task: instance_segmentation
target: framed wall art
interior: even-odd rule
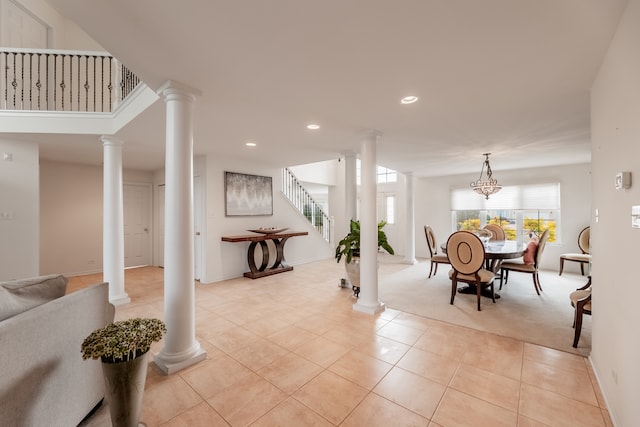
[[[230,172],[225,171],[225,216],[266,216],[273,215],[273,196],[272,177]]]

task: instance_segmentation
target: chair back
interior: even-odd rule
[[[587,227],[583,229],[580,233],[578,237],[578,245],[583,254],[589,254],[590,252],[590,228],[588,225]]]
[[[474,274],[483,267],[485,260],[485,251],[484,246],[479,237],[472,233],[467,231],[457,231],[448,238],[446,246],[447,250],[447,255],[451,265],[456,271],[462,274],[469,275]]]
[[[539,240],[535,257],[535,267],[538,268],[540,264],[542,258],[542,254],[545,248],[549,235],[549,229],[546,229],[542,234]]]
[[[490,240],[505,240],[506,236],[505,232],[503,228],[496,224],[488,224],[483,227],[483,228],[491,232],[492,236]]]
[[[432,257],[437,254],[437,245],[435,235],[432,228],[430,226],[426,225],[425,224],[424,229],[426,238],[430,254],[431,258]]]

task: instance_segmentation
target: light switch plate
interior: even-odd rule
[[[631,215],[632,220],[631,224],[633,228],[640,228],[640,206],[636,205],[637,206],[632,206],[632,210]]]
[[[631,173],[629,172],[618,172],[620,173],[616,174],[615,181],[615,188],[618,189],[627,189],[631,187]]]

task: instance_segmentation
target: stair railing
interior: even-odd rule
[[[92,52],[6,48],[0,48],[0,69],[3,73],[0,77],[0,110],[99,112],[111,112],[134,90],[141,80],[106,52]]]
[[[331,220],[320,204],[316,202],[300,181],[288,168],[284,168],[282,173],[283,181],[282,190],[284,194],[289,200],[307,219],[311,223],[327,242],[330,242],[331,236]]]

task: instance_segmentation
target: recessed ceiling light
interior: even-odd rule
[[[319,125],[315,124],[309,124],[308,126],[307,124],[307,129],[312,130],[317,130],[321,127]]]
[[[255,147],[258,145],[254,142],[248,141],[250,142],[246,142],[245,145],[249,147]]]
[[[415,96],[411,95],[412,96],[407,96],[402,98],[400,102],[402,103],[400,104],[411,104],[417,102],[418,98],[419,97]]]

